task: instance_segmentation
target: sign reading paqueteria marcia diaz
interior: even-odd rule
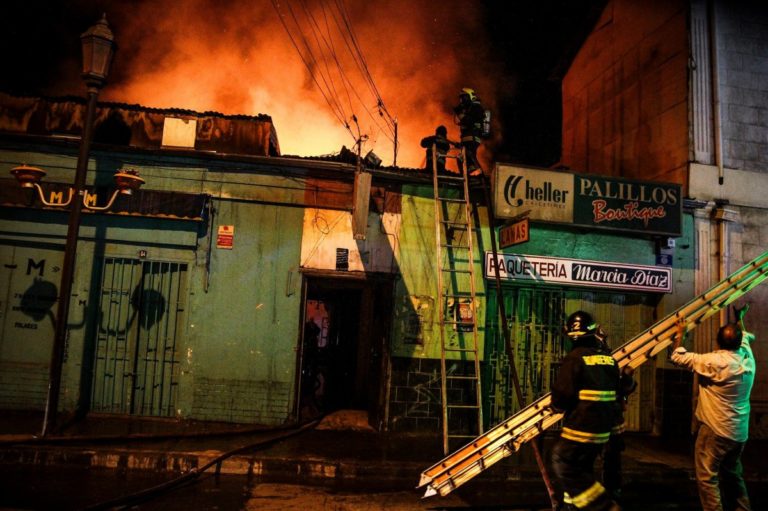
[[[513,218],[530,209],[529,218],[534,221],[565,223],[596,228],[675,236],[681,235],[682,215],[681,186],[676,184],[635,181],[611,177],[589,175],[497,164],[495,177],[494,210],[497,218]]]
[[[497,253],[500,279],[514,281],[534,281],[546,283],[612,288],[638,291],[671,293],[671,269],[653,266],[623,264],[561,258]],[[484,274],[487,279],[495,278],[495,269],[493,252],[488,251],[485,255]]]

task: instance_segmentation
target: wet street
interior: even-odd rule
[[[412,488],[389,488],[370,491],[351,483],[342,487],[318,487],[257,480],[242,476],[217,476],[207,473],[190,482],[146,496],[143,501],[115,500],[162,484],[172,479],[163,474],[133,471],[123,474],[110,470],[70,469],[7,465],[0,467],[0,508],[7,510],[67,510],[124,508],[154,511],[227,510],[267,511],[316,510],[350,511],[354,510],[391,511],[422,510],[477,510],[500,511],[549,509],[541,487],[531,488],[530,483],[510,483],[504,488],[477,480],[446,497],[421,498],[423,492]],[[682,487],[677,486],[628,484],[625,490],[624,509],[628,511],[669,510],[699,510],[694,482]],[[754,485],[750,487],[754,509],[767,509],[766,488]]]

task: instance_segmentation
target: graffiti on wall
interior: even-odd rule
[[[13,302],[10,308],[13,312],[21,313],[21,317],[12,321],[11,326],[16,329],[31,330],[36,330],[40,328],[40,323],[48,319],[54,326],[55,320],[53,308],[58,299],[58,288],[56,284],[45,279],[46,259],[36,260],[28,257],[24,275],[33,278],[32,283],[21,292],[17,291],[13,293]],[[5,267],[11,270],[15,270],[19,267],[15,264],[6,264]],[[59,272],[59,267],[52,267],[51,272]]]
[[[131,312],[123,319],[119,309],[113,306],[119,303],[114,298],[107,303],[102,302],[99,312],[99,334],[124,336],[138,319],[140,328],[148,330],[161,321],[166,312],[166,299],[161,292],[153,289],[144,289],[140,283],[134,289],[128,302]]]

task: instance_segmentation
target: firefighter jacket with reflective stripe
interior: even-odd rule
[[[618,401],[620,394],[620,374],[615,360],[601,349],[599,341],[592,336],[584,336],[563,360],[551,393],[552,406],[565,413],[561,437],[581,443],[606,443],[612,429],[616,424]]]
[[[615,409],[615,422],[611,432],[614,434],[622,434],[625,430],[624,412],[626,411],[629,397],[636,389],[637,383],[631,373],[623,372],[620,371],[620,380],[619,391],[617,397],[617,403]],[[610,355],[611,351],[604,336],[600,348],[602,353]]]
[[[482,124],[484,119],[485,111],[481,103],[477,101],[473,101],[467,104],[461,104],[455,108],[455,112],[458,122],[462,142],[473,142],[481,143],[483,130]]]

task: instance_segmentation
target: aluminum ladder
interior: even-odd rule
[[[426,487],[424,498],[437,494],[445,496],[500,460],[519,450],[522,445],[533,439],[562,418],[562,414],[554,412],[550,406],[551,395],[547,394],[429,468],[422,472],[418,487]],[[612,354],[621,369],[626,366],[636,368],[671,345],[675,340],[678,321],[684,321],[686,333],[753,289],[768,277],[768,251],[745,266],[618,348]]]
[[[475,267],[468,177],[463,170],[464,152],[459,155],[446,157],[457,158],[460,173],[438,172],[436,145],[432,149],[436,256],[438,325],[440,338],[440,350],[442,433],[444,454],[483,433],[483,422],[481,396],[481,381],[477,319],[477,306],[475,282]]]

